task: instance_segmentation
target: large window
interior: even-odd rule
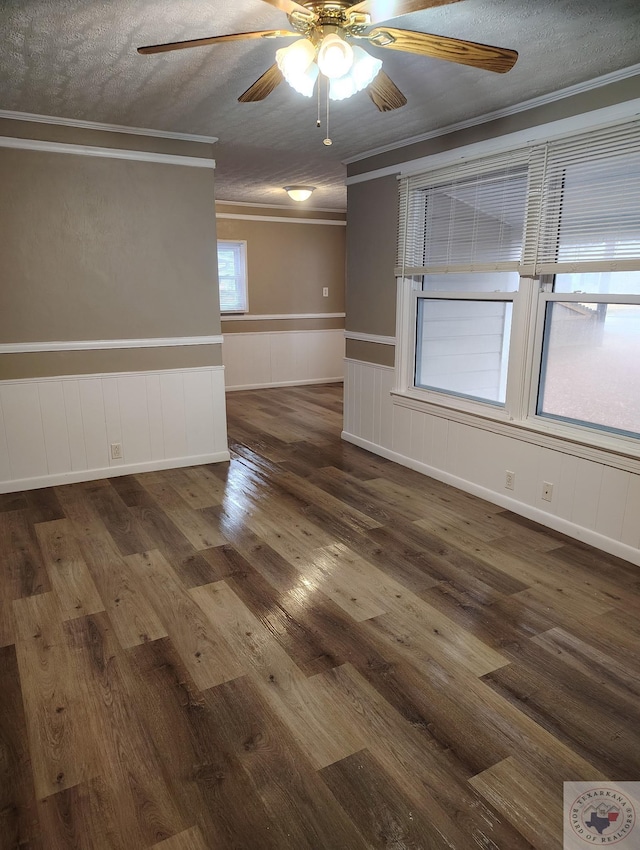
[[[626,441],[623,450],[640,455],[640,122],[634,122],[473,161],[461,161],[442,170],[401,179],[398,268],[400,353],[397,359],[396,393],[429,403],[538,428],[585,441]]]
[[[218,259],[218,271],[221,313],[244,313],[248,310],[246,260],[246,241],[218,241],[217,247]]]

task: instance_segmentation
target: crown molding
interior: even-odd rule
[[[216,205],[256,208],[283,210],[291,211],[299,209],[303,209],[307,211],[326,213],[337,213],[346,215],[346,209],[311,207],[313,206],[296,207],[286,204],[275,204],[257,203],[237,201],[232,201],[216,198]]]
[[[14,354],[43,352],[93,350],[124,349],[166,347],[223,344],[223,335],[206,336],[132,339],[86,340],[56,341],[44,341],[0,344],[0,354]]]
[[[343,160],[341,164],[348,165],[382,154],[472,127],[487,123],[532,109],[633,77],[640,74],[640,63],[623,69],[531,99],[519,103],[511,106],[459,122],[400,141],[376,148]]]
[[[258,221],[272,222],[290,224],[307,224],[318,225],[339,226],[346,227],[347,222],[343,219],[333,219],[301,218],[286,216],[270,216],[243,214],[225,213],[216,212],[216,219],[228,219]]]
[[[216,165],[214,160],[203,157],[196,157],[171,154],[163,154],[154,152],[100,147],[11,137],[0,136],[0,148],[5,148],[68,154],[95,157],[160,163],[194,167],[200,168],[215,169]]]
[[[126,126],[50,116],[0,109],[0,119],[14,120],[63,126],[107,132],[119,133],[177,140],[197,142],[207,144],[213,144],[219,141],[217,137],[192,134]]]

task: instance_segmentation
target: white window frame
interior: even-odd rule
[[[485,300],[488,294],[468,292],[422,292],[422,276],[432,270],[404,266],[401,244],[397,271],[396,358],[395,381],[392,393],[394,404],[477,426],[512,437],[516,428],[519,438],[551,448],[566,450],[569,443],[574,454],[640,473],[640,439],[606,430],[602,427],[565,422],[537,414],[537,402],[541,378],[546,307],[548,302],[617,303],[640,305],[640,295],[629,295],[553,292],[548,275],[570,270],[587,272],[594,271],[640,270],[640,259],[598,260],[557,264],[549,260],[538,262],[536,245],[527,240],[519,272],[520,284],[518,292],[501,292],[489,294],[495,300],[513,300],[513,310],[507,381],[506,401],[504,407],[469,399],[441,390],[429,390],[415,386],[417,310],[418,299],[431,297],[448,299]],[[541,185],[539,171],[531,177],[528,195],[527,230],[538,214]],[[400,194],[400,228],[407,221],[408,197],[406,190]],[[417,172],[407,170],[400,178],[411,176]],[[516,156],[522,150],[514,147],[513,152]],[[503,270],[496,264],[495,271]],[[475,269],[458,269],[470,272]]]
[[[225,310],[220,303],[220,311],[221,315],[243,315],[249,312],[248,293],[247,254],[247,240],[237,240],[221,239],[216,241],[218,250],[221,245],[232,246],[237,252],[239,259],[239,266],[241,273],[242,290],[243,298],[243,306],[239,309]],[[221,279],[218,270],[218,277],[219,283]]]
[[[511,328],[511,339],[517,320],[518,308],[522,301],[517,291],[488,292],[448,291],[424,291],[414,289],[411,293],[410,311],[413,339],[411,347],[414,355],[409,363],[410,371],[407,376],[406,391],[415,397],[436,405],[460,409],[503,420],[508,420],[512,417],[510,412],[518,401],[513,391],[517,382],[509,379],[514,370],[516,359],[514,348],[510,343],[507,371],[506,399],[504,404],[470,398],[444,390],[439,390],[416,386],[415,381],[415,361],[417,349],[418,301],[423,300],[460,300],[477,302],[484,301],[495,301],[513,304]]]
[[[535,370],[529,382],[526,422],[547,433],[574,440],[579,434],[584,440],[609,450],[622,450],[627,454],[640,456],[640,439],[608,431],[605,427],[582,425],[537,414],[538,397],[541,387],[545,322],[548,303],[559,302],[625,304],[640,305],[640,296],[590,293],[558,293],[550,291],[540,291],[535,312],[535,324],[531,357],[531,363]]]
[[[640,296],[601,295],[582,293],[553,293],[542,278],[521,275],[519,291],[508,293],[477,293],[473,296],[495,295],[500,300],[513,300],[512,333],[508,364],[506,401],[503,407],[438,391],[425,390],[414,386],[414,373],[418,299],[424,295],[419,277],[398,279],[397,339],[395,381],[391,396],[394,404],[480,427],[507,436],[513,436],[512,429],[519,430],[521,438],[556,450],[571,444],[573,453],[579,456],[638,473],[640,469],[640,440],[594,427],[568,423],[537,414],[537,400],[540,385],[546,304],[550,301],[563,301],[640,304]],[[469,293],[428,293],[438,296],[469,298]],[[520,340],[520,344],[513,344],[513,340]]]

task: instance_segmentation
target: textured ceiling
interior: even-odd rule
[[[513,48],[521,55],[514,69],[505,76],[398,52],[370,49],[384,60],[384,68],[408,97],[408,106],[390,113],[378,113],[365,92],[331,106],[331,148],[322,144],[326,129],[316,129],[316,100],[302,97],[283,84],[262,103],[240,104],[236,99],[272,62],[277,43],[270,41],[235,42],[154,56],[138,56],[136,46],[240,31],[288,27],[284,13],[258,0],[0,0],[0,109],[133,126],[218,136],[216,150],[218,197],[229,200],[284,204],[283,185],[293,182],[317,185],[312,204],[321,207],[345,207],[343,160],[366,151],[521,102],[640,62],[640,0],[469,0],[395,19],[395,26]]]

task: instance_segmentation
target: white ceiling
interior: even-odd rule
[[[326,129],[315,128],[317,104],[282,84],[262,103],[240,104],[236,99],[270,66],[278,43],[266,40],[228,43],[153,56],[139,56],[136,46],[240,31],[289,27],[284,13],[258,0],[0,0],[0,109],[131,126],[216,136],[217,192],[219,199],[285,204],[283,184],[302,183],[318,186],[312,202],[315,207],[345,208],[344,160],[360,153],[515,104],[640,62],[640,0],[469,0],[395,19],[395,26],[512,48],[521,54],[515,68],[505,76],[389,50],[370,49],[384,60],[384,68],[408,98],[408,106],[390,113],[379,113],[365,92],[331,106],[331,148],[322,144]]]

